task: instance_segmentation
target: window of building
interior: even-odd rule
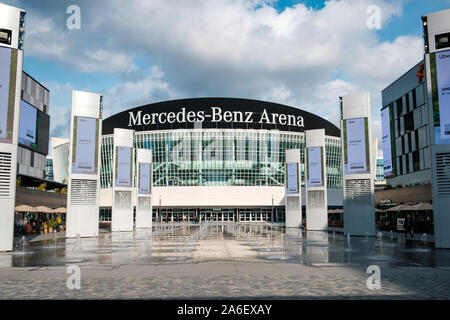
[[[403,97],[405,97],[406,111],[407,112],[411,111],[410,110],[409,95],[409,93],[408,93]]]
[[[405,163],[405,168],[404,172],[405,174],[409,173],[409,158],[408,154],[404,155],[403,154],[403,159]]]
[[[426,146],[427,144],[427,136],[426,127],[422,127],[418,129],[419,147],[420,148],[422,148]]]
[[[410,112],[406,114],[404,118],[405,124],[405,132],[408,133],[414,130],[414,119],[413,112]]]
[[[401,135],[400,130],[400,121],[401,120],[397,119],[395,121],[395,136],[398,137]]]
[[[418,150],[419,148],[419,141],[418,130],[416,130],[414,131],[415,135],[414,133],[415,139],[414,143],[415,145],[415,150]]]
[[[400,153],[404,153],[405,151],[405,136],[401,136],[401,148],[402,152]]]
[[[408,151],[408,152],[412,151],[412,137],[411,133],[408,133],[407,137]]]
[[[414,91],[415,91],[416,99],[417,106],[419,106],[425,103],[424,87],[425,86],[421,85],[417,87],[416,87]]]
[[[420,156],[419,151],[414,151],[412,155],[413,159],[413,168],[415,172],[418,171],[420,171]]]
[[[403,109],[402,98],[398,98],[400,99],[397,99],[397,114],[399,118],[403,113]]]

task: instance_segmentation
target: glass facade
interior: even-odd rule
[[[152,216],[152,221],[157,222],[175,222],[194,221],[196,216],[201,221],[217,221],[221,222],[234,221],[246,222],[255,221],[274,221],[276,222],[285,221],[285,210],[284,206],[275,207],[269,208],[241,208],[237,209],[229,208],[169,208],[153,209]],[[112,218],[112,208],[101,208],[100,211],[99,222],[111,222]]]
[[[46,158],[45,175],[45,179],[48,180],[52,181],[54,180],[53,167],[53,159],[51,158]]]
[[[384,177],[383,158],[377,158],[376,161],[376,181],[384,181],[385,178]]]
[[[283,186],[285,182],[285,149],[301,149],[301,158],[302,185],[305,181],[304,172],[304,153],[305,147],[304,134],[295,132],[284,132],[273,130],[243,130],[231,129],[215,130],[204,130],[143,131],[135,132],[134,147],[153,150],[153,186]],[[327,171],[328,188],[342,188],[341,158],[341,147],[340,138],[327,136],[326,141]],[[112,187],[112,172],[114,143],[112,135],[102,136],[101,157],[101,188],[107,188]]]

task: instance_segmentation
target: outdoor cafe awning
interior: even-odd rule
[[[53,209],[49,208],[45,206],[38,206],[34,208],[35,210],[35,212],[48,213],[53,213]]]
[[[65,214],[67,213],[67,209],[64,207],[59,207],[61,208],[57,208],[53,210],[53,213],[58,213]]]
[[[389,212],[395,211],[393,212],[400,211],[418,211],[433,210],[433,208],[432,204],[426,203],[418,203],[420,204],[410,205],[404,204],[398,205],[394,207],[388,209],[385,211],[391,211]]]
[[[426,210],[433,210],[433,205],[429,203],[421,203],[414,205],[410,206],[409,210],[419,211]]]
[[[44,206],[39,206],[35,207],[27,205],[20,205],[15,207],[15,211],[18,212],[38,213],[50,213],[65,214],[67,213],[67,209],[65,207],[61,207],[54,209]]]
[[[36,212],[35,208],[31,206],[25,205],[18,205],[20,206],[16,206],[15,209],[16,212]]]
[[[393,207],[386,210],[387,211],[391,212],[392,211],[406,211],[410,210],[409,207],[410,207],[409,205],[401,204],[402,205],[398,205]]]

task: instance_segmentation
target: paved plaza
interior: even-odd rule
[[[119,233],[101,232],[99,238],[73,239],[57,238],[17,243],[14,253],[0,253],[0,299],[221,299],[225,298],[320,299],[450,299],[450,250],[437,250],[423,239],[419,241],[391,238],[353,237],[349,239],[338,233],[285,230],[281,225],[267,224],[204,223],[200,224],[174,224],[155,224],[153,230]],[[79,266],[81,271],[81,289],[69,290],[66,283],[68,278],[67,267],[72,265]],[[381,288],[372,290],[367,289],[367,268],[371,265],[379,266],[381,273]]]

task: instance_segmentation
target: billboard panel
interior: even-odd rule
[[[37,149],[37,109],[21,99],[20,112],[19,137],[18,143],[35,149]]]
[[[0,47],[0,143],[12,143],[14,119],[14,110],[16,86],[17,64],[17,57],[18,55],[17,50],[3,47]]]
[[[324,187],[324,181],[323,158],[323,147],[308,147],[307,150],[307,187]]]
[[[289,194],[294,194],[299,193],[299,172],[298,163],[294,162],[292,163],[287,163],[287,175],[286,173],[287,180],[287,184],[286,182],[287,188],[286,193]]]
[[[74,118],[73,140],[74,138],[72,153],[72,173],[77,174],[97,174],[98,156],[98,146],[99,124],[99,120],[95,118],[76,116]]]
[[[146,195],[151,194],[151,178],[152,180],[151,173],[151,163],[139,163],[139,167],[138,188],[138,194],[141,194]]]
[[[344,137],[344,170],[345,174],[366,174],[370,172],[370,160],[368,126],[368,117],[363,117],[361,118],[357,118],[347,119],[343,121]]]
[[[132,166],[133,156],[131,147],[117,146],[115,155],[116,159],[115,164],[115,187],[132,187]]]
[[[432,90],[433,110],[435,141],[436,144],[450,144],[450,50],[430,54]]]
[[[32,105],[25,101],[21,100],[18,143],[22,146],[33,150],[45,155],[48,154],[49,126],[49,115],[39,110]]]
[[[381,111],[382,133],[383,162],[384,176],[387,177],[391,176],[395,174],[392,159],[393,142],[392,139],[392,128],[391,121],[392,117],[391,112],[392,112],[390,106]]]

